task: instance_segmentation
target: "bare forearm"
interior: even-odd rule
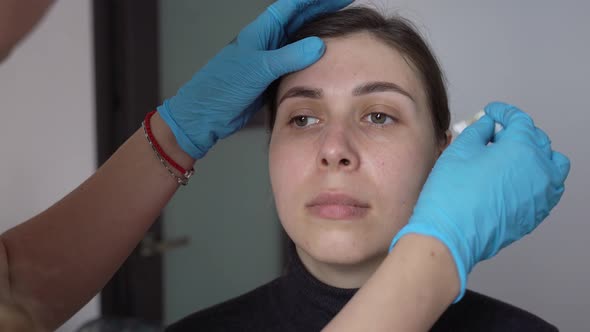
[[[459,280],[452,257],[444,245],[436,239],[420,235],[410,234],[402,237],[377,271],[323,331],[428,331],[457,295],[459,290]]]
[[[0,61],[1,63],[18,42],[24,38],[33,28],[43,16],[54,0],[4,0],[0,2]]]
[[[3,280],[12,298],[28,310],[43,326],[52,329],[60,325],[101,289],[135,247],[177,189],[178,185],[156,158],[140,129],[91,177],[63,199],[42,213],[1,235],[5,252],[8,282]],[[172,135],[157,115],[152,118],[154,134],[166,151],[184,167],[190,168],[194,161],[176,146]]]

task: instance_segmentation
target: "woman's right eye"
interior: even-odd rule
[[[298,115],[290,119],[289,124],[293,124],[297,127],[302,128],[309,126],[308,125],[317,123],[320,120],[314,117],[302,115]]]

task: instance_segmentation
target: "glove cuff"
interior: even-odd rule
[[[173,118],[170,113],[168,106],[169,100],[165,100],[163,104],[157,108],[158,113],[163,120],[169,127],[173,133],[179,145],[182,149],[194,159],[201,159],[205,155],[207,151],[204,151],[196,146],[192,142],[189,138],[183,131]]]
[[[424,224],[410,223],[403,227],[396,235],[392,241],[388,251],[390,252],[401,237],[407,234],[419,234],[433,237],[441,241],[449,250],[455,262],[460,282],[460,288],[459,293],[453,303],[459,302],[465,294],[467,282],[467,276],[468,270],[465,265],[462,256],[457,248],[454,246],[452,241],[447,236],[435,229]]]

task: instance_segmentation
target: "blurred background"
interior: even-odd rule
[[[37,28],[0,67],[0,100],[2,107],[0,153],[3,157],[0,173],[1,232],[41,212],[86,179],[139,126],[144,115],[173,93],[269,4],[270,0],[165,1],[151,0],[58,0]],[[590,5],[588,1],[508,0],[489,1],[433,0],[393,1],[356,1],[390,12],[397,12],[415,22],[432,46],[447,76],[453,122],[470,117],[492,99],[510,102],[528,112],[553,140],[553,148],[569,156],[573,164],[561,203],[535,232],[504,250],[497,257],[476,267],[470,278],[469,287],[532,312],[559,327],[561,331],[581,331],[588,327],[587,316],[590,312],[590,261],[587,240],[590,228],[587,218],[590,159],[583,131],[590,120],[585,96],[588,91],[590,48],[586,36],[590,31],[590,21],[586,18]],[[126,317],[169,324],[190,313],[238,295],[279,276],[283,265],[284,238],[273,207],[266,160],[268,133],[261,116],[242,131],[218,143],[205,159],[198,162],[196,175],[189,186],[181,188],[135,252],[100,294],[58,331],[75,331],[84,323],[100,317]]]

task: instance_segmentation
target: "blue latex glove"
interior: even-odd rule
[[[445,150],[436,163],[424,186],[408,224],[401,229],[392,242],[390,250],[404,234],[415,233],[436,237],[447,246],[455,260],[461,284],[460,292],[455,302],[459,301],[465,292],[467,275],[478,262],[493,257],[503,248],[534,230],[559,201],[564,191],[564,182],[569,172],[570,163],[567,157],[551,149],[551,143],[547,135],[535,126],[531,118],[516,107],[502,103],[491,103],[485,107],[485,116],[464,130],[452,144]],[[494,136],[494,121],[499,123],[505,128]]]
[[[262,107],[261,95],[272,82],[285,74],[303,69],[317,61],[323,54],[325,46],[321,39],[313,36],[285,46],[286,37],[295,31],[303,24],[321,13],[334,12],[350,4],[354,0],[279,0],[270,6],[254,21],[244,28],[233,42],[224,48],[172,97],[164,102],[158,109],[159,114],[173,132],[181,148],[195,159],[202,158],[218,139],[226,137],[242,128],[253,114]]]

